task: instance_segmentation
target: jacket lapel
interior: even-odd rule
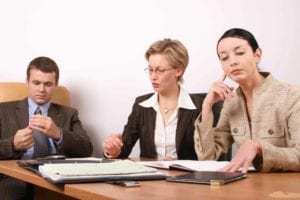
[[[28,104],[27,98],[25,98],[25,99],[16,104],[16,110],[15,110],[18,122],[21,129],[26,128],[28,126],[29,122]]]
[[[62,118],[62,114],[59,112],[57,107],[53,104],[51,104],[48,111],[48,116],[52,118],[52,119],[58,127],[62,127],[62,122],[63,122]]]
[[[154,140],[155,130],[156,118],[156,114],[155,110],[151,108],[152,109],[147,109],[149,117],[150,120],[147,123],[148,129],[147,127],[149,138],[148,137],[149,141],[149,144],[152,144],[151,147],[155,153],[156,149],[155,151],[155,144],[154,146],[155,142]]]
[[[191,121],[193,117],[193,110],[189,110],[180,108],[179,110],[178,117],[178,122],[176,132],[176,151],[179,152],[180,143],[181,143],[183,137],[186,132],[187,127],[188,128]]]

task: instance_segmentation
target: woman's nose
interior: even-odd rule
[[[231,63],[229,63],[231,67],[232,67],[238,64],[238,59],[237,61],[236,57],[233,56],[229,58],[229,62]]]

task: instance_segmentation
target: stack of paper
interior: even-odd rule
[[[125,179],[134,180],[165,179],[166,176],[154,168],[144,166],[140,164],[133,161],[127,160],[120,160],[115,162],[105,163],[74,163],[46,164],[39,166],[39,170],[43,177],[55,183],[80,182],[90,182],[99,181],[116,180]]]

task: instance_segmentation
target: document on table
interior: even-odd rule
[[[224,166],[230,162],[226,161],[213,161],[209,160],[205,161],[187,160],[173,160],[171,161],[141,161],[137,163],[139,163],[146,166],[158,168],[163,169],[176,169],[188,171],[216,171]]]
[[[54,164],[52,163],[39,166],[39,170],[42,176],[46,179],[52,182],[57,183],[83,182],[105,181],[112,180],[124,180],[122,179],[131,180],[143,180],[160,179],[164,179],[167,177],[163,173],[158,171],[157,169],[145,166],[130,160],[119,160],[114,162],[104,163],[64,163]]]
[[[207,160],[203,161],[193,160],[173,160],[171,161],[141,161],[137,163],[139,163],[146,166],[153,167],[161,169],[174,169],[188,171],[194,172],[199,171],[217,171],[228,164],[230,162],[228,161],[219,161]],[[254,168],[250,166],[249,171],[254,171]]]

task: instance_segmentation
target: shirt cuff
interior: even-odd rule
[[[104,151],[103,153],[105,157],[111,159],[112,158],[116,158],[120,155],[121,151],[120,150],[116,156],[112,156],[108,154],[108,153]]]
[[[61,128],[60,129],[60,139],[58,140],[52,139],[53,141],[56,145],[60,145],[61,144],[63,139],[63,135],[62,132],[63,132]]]

